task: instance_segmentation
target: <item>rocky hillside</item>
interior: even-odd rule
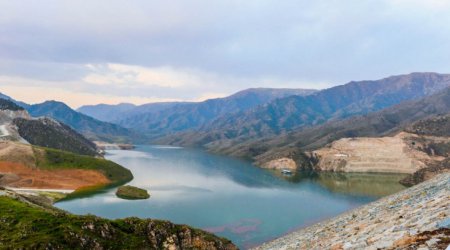
[[[130,130],[115,124],[100,121],[75,111],[62,102],[48,101],[43,103],[32,105],[26,108],[32,117],[38,117],[45,116],[50,117],[71,127],[89,139],[94,140],[114,142],[128,142],[136,139],[143,139],[143,136],[139,136]]]
[[[260,165],[275,159],[286,157],[297,159],[298,165],[307,164],[311,164],[303,152],[317,149],[342,138],[369,137],[377,137],[396,134],[409,126],[415,122],[423,119],[435,117],[436,115],[449,113],[450,107],[450,88],[448,88],[434,95],[415,101],[406,102],[384,110],[366,115],[338,121],[329,122],[323,125],[307,128],[277,136],[251,140],[246,140],[242,142],[238,140],[222,140],[205,145],[210,151],[251,159]]]
[[[96,145],[66,125],[54,120],[50,118],[42,117],[44,118],[30,119],[18,118],[14,119],[13,123],[17,128],[20,135],[23,138],[28,142],[34,145],[45,147],[58,149],[84,155],[95,156],[99,154]]]
[[[79,154],[94,156],[99,155],[96,145],[66,125],[51,119],[52,118],[32,118],[27,111],[13,102],[5,99],[0,99],[0,141],[18,141],[24,143],[30,143],[34,145],[53,148],[67,151]]]
[[[387,249],[446,249],[450,243],[450,198],[450,174],[443,174],[428,181],[354,210],[332,219],[292,233],[274,241],[263,245],[255,249]]]
[[[131,115],[125,114],[125,117],[118,121],[120,125],[145,132],[153,137],[191,129],[198,128],[222,116],[249,110],[279,98],[295,95],[308,95],[316,91],[313,90],[295,89],[269,89],[259,88],[257,89],[248,89],[237,93],[228,97],[207,100],[203,102],[150,104],[138,107],[129,112]]]
[[[0,248],[27,249],[145,249],[199,249],[210,250],[219,249],[228,250],[237,249],[230,241],[215,236],[206,232],[183,225],[176,225],[166,221],[132,218],[113,220],[109,220],[93,216],[78,216],[69,214],[63,211],[43,207],[30,202],[29,198],[4,190],[0,190],[0,222]]]
[[[427,119],[421,120],[415,123],[411,126],[406,128],[406,130],[412,133],[419,134],[419,135],[442,136],[450,136],[450,115],[442,115],[444,116],[440,116],[432,117]]]
[[[246,142],[258,137],[276,136],[293,131],[297,131],[312,126],[316,126],[331,121],[358,115],[362,115],[381,110],[409,100],[416,100],[438,92],[450,86],[450,75],[444,75],[433,73],[415,73],[407,75],[395,76],[375,81],[368,81],[354,82],[324,90],[308,96],[293,96],[277,99],[270,103],[250,110],[233,115],[223,116],[195,131],[178,134],[161,139],[158,143],[202,146],[210,144],[223,145],[228,145],[227,141],[232,140],[239,142]]]

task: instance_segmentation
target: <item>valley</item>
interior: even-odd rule
[[[376,237],[368,241],[356,235],[348,241],[336,242],[335,249],[355,249],[366,244],[377,246],[406,247],[423,243],[420,238],[444,240],[447,230],[429,225],[446,218],[447,203],[429,203],[428,199],[441,199],[447,192],[450,152],[450,79],[448,75],[429,73],[414,73],[373,81],[354,82],[324,90],[284,89],[248,89],[227,97],[198,102],[182,102],[147,104],[139,106],[125,104],[82,107],[77,112],[61,102],[52,101],[31,105],[8,98],[0,100],[0,183],[2,196],[19,198],[18,206],[23,203],[43,209],[52,219],[54,207],[73,213],[72,219],[85,220],[84,214],[92,214],[114,220],[130,217],[152,218],[152,222],[139,220],[135,223],[152,223],[153,219],[166,220],[199,228],[198,237],[179,242],[165,231],[174,224],[164,224],[162,236],[144,244],[163,247],[196,246],[201,249],[234,249],[235,245],[243,249],[255,247],[289,249],[304,243],[304,238],[314,239],[309,230],[320,231],[346,223],[355,223],[355,227],[362,228],[368,221],[359,221],[345,214],[326,224],[311,225],[349,211],[356,214],[370,213],[377,222],[366,233]],[[379,231],[386,230],[382,217],[396,217],[400,210],[411,215],[410,200],[398,196],[413,198],[427,208],[425,227],[410,225],[415,231],[395,233],[388,243],[381,241]],[[119,199],[116,195],[117,187],[128,183],[134,186],[147,200]],[[104,235],[89,234],[84,241],[101,242],[102,246],[109,246]],[[424,200],[416,193],[432,184],[438,184]],[[386,207],[393,203],[399,204],[393,216]],[[233,243],[210,236],[206,232],[230,239]],[[323,245],[312,240],[310,246],[317,248]],[[133,238],[143,236],[133,228]],[[437,230],[435,236],[427,234],[427,230]],[[284,238],[263,244],[287,234]],[[9,198],[1,202],[10,204]],[[71,244],[80,244],[76,239]],[[129,246],[135,243],[124,241]],[[80,112],[92,114],[94,118]]]

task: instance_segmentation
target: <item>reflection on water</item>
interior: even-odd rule
[[[374,200],[379,197],[403,189],[397,182],[400,176],[390,175],[350,174],[315,174],[297,173],[287,180],[278,177],[272,172],[255,167],[246,162],[209,154],[201,151],[178,148],[155,146],[142,146],[133,151],[109,151],[107,158],[129,168],[136,178],[129,184],[150,190],[151,199],[137,201],[121,200],[114,195],[115,189],[106,189],[101,192],[57,203],[56,206],[78,214],[85,214],[89,213],[109,218],[120,218],[132,216],[147,218],[163,219],[204,229],[230,239],[241,248],[247,248],[282,235],[296,229],[333,216]]]
[[[324,172],[320,173],[312,172],[298,172],[291,176],[282,174],[274,171],[274,175],[284,179],[289,182],[298,183],[302,181],[313,181],[333,192],[340,193],[376,197],[382,197],[405,189],[405,187],[398,182],[407,176],[405,174],[396,174],[374,173],[342,173]]]

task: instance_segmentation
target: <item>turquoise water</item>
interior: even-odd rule
[[[136,178],[129,184],[148,189],[152,197],[148,200],[130,201],[117,198],[114,193],[116,189],[110,189],[90,196],[59,202],[56,206],[76,214],[92,214],[109,218],[120,218],[134,216],[145,218],[162,219],[182,224],[186,224],[209,231],[232,240],[235,244],[244,249],[281,236],[291,231],[339,214],[345,211],[370,202],[380,197],[404,189],[397,182],[401,176],[360,174],[346,175],[339,174],[307,175],[296,175],[286,179],[276,173],[255,167],[246,162],[220,156],[212,155],[202,151],[179,148],[154,146],[141,146],[132,151],[109,151],[106,157],[130,169]]]

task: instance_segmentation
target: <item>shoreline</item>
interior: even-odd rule
[[[432,232],[444,228],[450,228],[450,180],[450,173],[443,173],[429,180],[355,209],[346,212],[338,216],[295,231],[274,240],[265,243],[252,249],[363,249],[376,249],[380,248],[393,249],[401,249],[407,244],[414,243],[421,233]],[[440,242],[432,239],[430,244]]]
[[[42,188],[44,189],[36,188],[17,188],[5,186],[4,188],[10,190],[17,192],[51,192],[58,193],[69,194],[74,192],[77,190],[67,189],[50,189]]]

